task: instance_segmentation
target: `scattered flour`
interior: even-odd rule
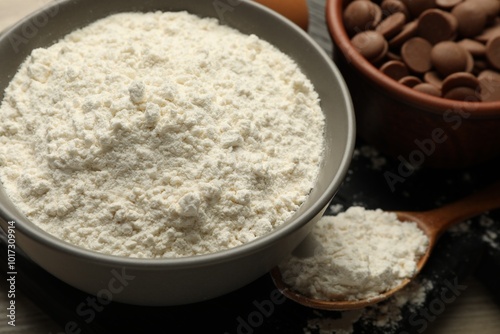
[[[313,318],[308,320],[307,327],[303,329],[303,333],[306,334],[318,333],[321,334],[350,334],[354,332],[353,325],[361,318],[363,311],[361,310],[350,311],[342,312],[341,317],[336,319],[328,317],[323,317]]]
[[[500,249],[500,247],[498,235],[496,232],[490,230],[486,230],[482,237],[482,240],[488,244],[489,246],[490,247],[494,249]]]
[[[323,153],[324,119],[314,87],[291,59],[266,42],[253,35],[244,35],[211,19],[203,19],[184,12],[124,13],[111,16],[72,33],[51,47],[34,50],[21,67],[6,91],[0,110],[0,177],[11,199],[30,220],[53,235],[78,246],[108,254],[136,257],[176,257],[210,253],[240,245],[267,233],[290,217],[304,201],[315,182]]]
[[[434,286],[433,282],[428,280],[424,280],[422,281],[414,281],[409,284],[403,289],[387,300],[373,306],[368,307],[364,310],[362,318],[363,322],[371,324],[376,327],[391,328],[395,327],[403,318],[402,309],[406,306],[410,312],[414,313],[418,307],[422,306],[426,300],[427,294]]]
[[[492,227],[495,223],[495,221],[491,218],[485,215],[481,215],[479,218],[479,222],[482,227],[486,227],[487,228]]]
[[[405,279],[413,276],[416,271],[417,262],[427,249],[428,243],[428,237],[412,222],[399,222],[395,214],[379,210],[367,210],[361,207],[350,207],[346,212],[333,216],[324,216],[315,226],[310,236],[315,239],[316,246],[312,255],[298,256],[293,254],[283,262],[280,266],[284,282],[299,292],[310,297],[326,300],[356,300],[373,298],[399,285]]]
[[[454,235],[460,235],[466,233],[467,233],[471,230],[470,229],[471,220],[466,220],[466,221],[456,224],[450,227],[447,232],[451,233]]]
[[[371,165],[372,166],[370,166],[372,170],[380,170],[387,165],[387,161],[385,157],[380,154],[379,151],[374,148],[370,146],[365,145],[356,150],[359,152],[356,154],[359,154],[365,158],[370,159]]]
[[[403,308],[407,308],[412,313],[422,306],[427,298],[427,294],[434,286],[432,281],[426,280],[421,281],[414,281],[385,301],[379,303],[359,310],[341,312],[339,319],[333,319],[327,316],[325,317],[321,314],[316,318],[309,319],[307,327],[303,329],[303,334],[311,334],[315,333],[326,334],[350,334],[354,333],[354,324],[360,323],[378,328],[383,329],[385,333],[393,333],[397,328],[399,323],[403,318]]]
[[[492,248],[495,249],[500,249],[500,238],[498,237],[498,233],[492,229],[492,226],[494,226],[495,221],[491,218],[485,215],[481,215],[479,218],[480,225],[485,228],[484,235],[483,233],[482,240],[485,242]]]
[[[482,215],[472,220],[467,220],[451,227],[448,231],[454,235],[454,236],[458,236],[466,234],[470,232],[472,227],[471,226],[474,222],[475,224],[477,219],[483,231],[480,239],[490,247],[494,249],[500,249],[500,238],[497,231],[494,219],[486,215]]]
[[[330,204],[329,208],[332,213],[337,214],[341,212],[344,208],[345,207],[341,204]]]

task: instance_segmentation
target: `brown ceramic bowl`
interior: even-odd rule
[[[500,102],[461,102],[432,96],[416,91],[397,82],[382,73],[355,50],[351,43],[343,23],[343,9],[351,0],[327,0],[326,13],[328,28],[334,44],[334,59],[349,87],[354,104],[357,120],[357,129],[359,136],[381,151],[397,158],[403,163],[408,162],[416,166],[426,166],[446,168],[472,166],[491,159],[500,154]],[[490,89],[500,89],[499,85]]]

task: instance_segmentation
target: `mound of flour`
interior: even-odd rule
[[[367,210],[362,207],[353,206],[335,216],[325,216],[320,219],[313,229],[311,236],[316,243],[313,252],[307,256],[291,256],[283,262],[280,266],[284,282],[299,292],[307,296],[324,300],[356,300],[373,298],[401,284],[403,280],[411,277],[415,274],[418,261],[427,249],[429,242],[428,238],[414,222],[399,222],[395,213],[387,212],[380,210]]]
[[[304,201],[316,180],[324,148],[324,119],[314,87],[293,60],[265,41],[218,24],[215,19],[203,19],[185,12],[126,13],[110,16],[72,33],[50,47],[37,49],[29,56],[9,85],[0,109],[0,177],[10,198],[30,220],[53,235],[73,244],[107,254],[136,257],[176,257],[210,253],[240,245],[268,233],[292,215]]]

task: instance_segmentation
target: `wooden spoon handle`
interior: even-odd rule
[[[480,214],[493,209],[500,208],[500,180],[491,185],[462,199],[439,208],[427,211],[422,214],[427,222],[430,229],[434,229],[434,232],[439,235],[453,225]]]

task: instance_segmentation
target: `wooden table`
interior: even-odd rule
[[[500,332],[500,307],[494,303],[484,288],[476,280],[471,280],[465,292],[453,303],[448,305],[444,313],[429,325],[426,334],[441,334],[445,333],[466,334],[474,333],[489,334],[496,334]],[[21,293],[16,293],[16,327],[8,326],[4,313],[7,306],[7,283],[0,280],[0,334],[16,334],[63,333],[62,329],[43,312]],[[0,0],[0,32],[27,14],[54,0]],[[330,40],[324,22],[324,0],[309,0],[311,20],[310,33],[326,50],[331,50]]]

